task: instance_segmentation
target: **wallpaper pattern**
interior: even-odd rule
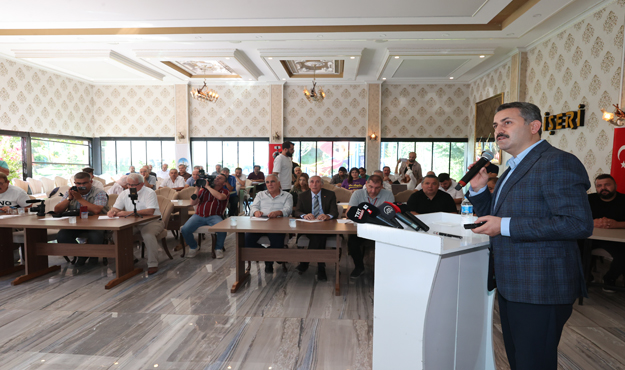
[[[470,103],[468,84],[435,84],[413,85],[391,85],[383,84],[382,89],[382,109],[381,114],[383,138],[421,138],[425,137],[446,138],[467,138],[470,124],[469,117],[467,113]]]
[[[303,89],[311,86],[286,85],[284,92],[284,137],[357,137],[362,138],[366,136],[367,124],[367,86],[363,84],[356,84],[352,85],[327,85],[322,87],[327,96],[322,102],[308,102],[303,95]]]
[[[190,137],[268,137],[270,128],[270,100],[270,86],[235,86],[219,85],[209,87],[217,92],[220,96],[216,103],[201,102],[194,99],[189,99]],[[193,86],[197,89],[201,86]]]
[[[612,105],[618,102],[621,79],[621,72],[625,10],[625,0],[619,0],[598,11],[528,51],[527,97],[529,101],[538,105],[542,111],[555,114],[577,109],[578,104],[586,104],[585,127],[575,130],[559,130],[553,135],[543,134],[542,137],[558,148],[575,154],[583,163],[591,180],[599,173],[610,173],[613,137],[613,128],[607,123],[601,120],[601,108],[613,111]]]
[[[94,125],[92,86],[80,81],[0,57],[0,129],[16,131],[22,131],[63,135],[91,137]]]

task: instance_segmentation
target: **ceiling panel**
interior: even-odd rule
[[[393,75],[394,78],[445,78],[449,76],[457,69],[465,63],[469,61],[468,57],[467,59],[429,59],[407,60],[403,61]]]

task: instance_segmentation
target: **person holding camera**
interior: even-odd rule
[[[196,180],[196,192],[192,197],[192,205],[197,206],[195,214],[188,219],[181,229],[181,233],[189,247],[189,251],[185,256],[191,258],[195,257],[197,253],[197,243],[192,235],[200,226],[212,226],[222,221],[222,215],[226,207],[229,194],[229,190],[223,185],[227,182],[225,174],[219,174],[213,181],[212,187],[205,179],[200,179]],[[218,259],[223,258],[223,249],[226,236],[226,232],[217,232],[216,237],[215,254]]]
[[[157,195],[152,189],[144,186],[144,177],[137,173],[134,173],[127,176],[127,183],[128,189],[123,191],[118,197],[115,203],[108,213],[108,217],[126,217],[134,214],[134,209],[133,200],[136,205],[137,213],[142,216],[161,215]],[[158,272],[158,262],[157,255],[159,246],[158,245],[157,236],[164,230],[164,224],[160,218],[133,227],[133,234],[141,234],[147,250],[148,266],[148,275]],[[136,193],[136,196],[130,193]]]
[[[79,172],[74,177],[74,186],[68,190],[62,201],[57,204],[54,209],[54,213],[61,213],[68,210],[80,211],[81,207],[87,207],[88,211],[90,215],[99,214],[105,214],[109,210],[108,203],[108,196],[104,190],[93,186],[93,181],[90,174],[86,172]],[[87,244],[104,244],[104,230],[88,230],[62,229],[58,232],[57,239],[57,243],[69,243],[76,244],[78,236],[87,236]],[[76,262],[76,266],[80,266],[84,265],[88,257],[80,256]]]

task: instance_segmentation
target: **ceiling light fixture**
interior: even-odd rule
[[[274,59],[272,57],[268,57],[269,61],[270,60]]]
[[[355,59],[355,57],[353,56],[351,56],[350,59]]]
[[[320,86],[318,93],[316,90],[316,80],[315,76],[316,74],[316,70],[324,64],[320,62],[312,62],[306,63],[313,67],[313,84],[312,88],[310,92],[305,88],[303,92],[309,102],[315,101],[314,102],[322,101],[325,97],[325,93]]]
[[[625,126],[625,112],[621,109],[620,109],[618,104],[614,104],[616,105],[613,105],[616,109],[614,113],[607,112],[606,110],[602,109],[601,110],[602,114],[603,112],[602,119],[605,121],[615,126]]]
[[[485,58],[485,55],[480,55],[479,58]]]
[[[396,56],[393,58],[398,59],[399,59],[399,56]]]
[[[384,80],[386,80],[386,78],[381,78]]]
[[[453,77],[449,77],[450,80],[453,80],[455,78]]]
[[[190,93],[193,98],[199,101],[215,102],[219,99],[219,95],[213,90],[208,88],[206,84],[206,79],[204,79],[204,85],[199,89],[194,89],[192,88]],[[204,72],[206,75],[206,67],[204,67]]]

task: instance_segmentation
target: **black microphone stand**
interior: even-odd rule
[[[133,205],[134,209],[133,211],[133,215],[136,217],[143,218],[143,216],[139,214],[138,214],[135,201],[134,199],[131,199],[131,201]],[[130,215],[126,215],[125,218],[126,218],[132,214],[128,214]]]

